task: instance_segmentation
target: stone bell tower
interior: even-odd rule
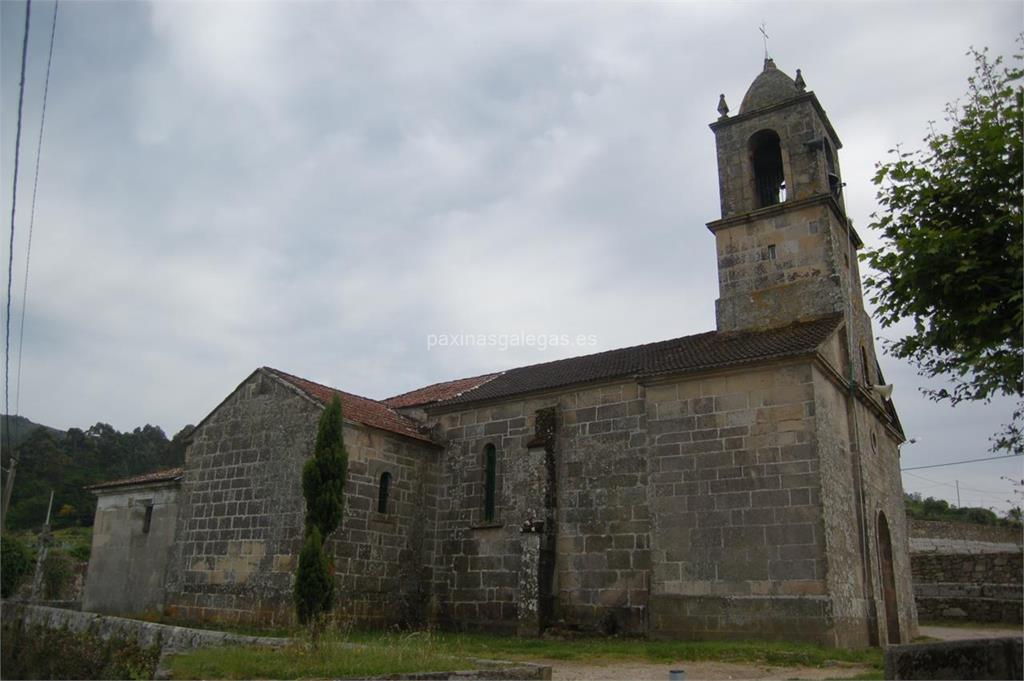
[[[717,328],[722,331],[768,328],[839,312],[849,313],[852,297],[860,308],[859,278],[856,273],[855,248],[861,245],[846,215],[837,152],[842,144],[814,93],[807,90],[799,69],[795,80],[776,68],[772,59],[765,59],[764,68],[747,90],[737,114],[731,117],[723,94],[719,103],[720,118],[710,126],[716,138],[722,218],[707,224],[716,238],[720,294],[716,304]]]

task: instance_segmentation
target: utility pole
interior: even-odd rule
[[[18,456],[11,447],[11,455],[8,467],[6,470],[7,475],[3,489],[2,496],[2,504],[0,504],[0,530],[5,527],[10,501],[13,490],[14,477],[18,462]]]
[[[34,602],[38,600],[42,591],[43,573],[43,567],[48,551],[49,545],[50,523],[51,513],[54,496],[54,490],[51,491],[45,523],[39,536],[39,547],[37,553],[37,559],[31,593],[31,600]]]
[[[959,481],[955,480],[956,491],[957,499],[957,507],[960,508],[961,506],[959,487]]]

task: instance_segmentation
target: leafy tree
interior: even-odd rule
[[[333,567],[324,550],[324,541],[337,527],[342,517],[344,486],[347,475],[348,459],[343,440],[343,423],[340,399],[336,394],[321,415],[313,455],[304,465],[302,477],[303,494],[306,502],[305,537],[299,559],[294,590],[296,613],[301,624],[308,624],[315,644],[323,616],[331,610],[334,600]]]
[[[976,62],[964,101],[946,105],[947,133],[932,129],[924,139],[926,149],[910,152],[894,149],[890,161],[878,164],[874,180],[882,210],[874,214],[872,228],[881,231],[883,245],[862,255],[874,272],[865,280],[883,327],[892,326],[905,317],[913,320],[914,332],[886,345],[893,356],[914,361],[922,375],[949,378],[952,387],[926,391],[930,398],[956,404],[964,400],[987,400],[996,395],[1024,397],[1022,374],[1024,363],[1024,292],[1024,245],[1022,241],[1022,182],[1024,122],[1020,82],[1024,73],[1019,65],[1003,67],[1001,56],[990,62],[986,52],[970,51]],[[995,439],[995,448],[1023,453],[1024,398],[1009,427]]]
[[[122,433],[107,424],[98,423],[85,431],[73,427],[65,433],[47,427],[37,427],[30,431],[15,448],[19,456],[19,464],[6,526],[15,530],[37,527],[44,522],[51,489],[55,492],[52,522],[55,528],[92,525],[97,498],[85,487],[101,482],[183,464],[186,438],[190,427],[168,440],[161,428],[149,425]],[[9,466],[10,452],[3,450],[3,467]]]

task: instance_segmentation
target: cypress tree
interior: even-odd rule
[[[303,625],[314,624],[317,617],[330,610],[333,604],[334,588],[330,563],[323,549],[323,545],[318,528],[313,527],[306,537],[300,553],[297,576],[294,588],[294,599],[299,622]]]
[[[333,566],[324,550],[325,541],[338,526],[342,517],[344,488],[347,472],[348,457],[344,447],[342,413],[340,399],[335,395],[320,417],[313,456],[303,465],[302,486],[306,507],[304,542],[300,553],[294,589],[294,599],[297,616],[301,624],[311,626],[315,638],[321,616],[332,610],[334,599]]]

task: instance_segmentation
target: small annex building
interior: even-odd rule
[[[870,320],[864,309],[857,260],[860,240],[846,215],[838,155],[841,142],[814,93],[767,61],[733,116],[722,96],[713,130],[717,146],[722,215],[707,225],[716,242],[720,292],[714,331],[432,385],[384,400],[364,398],[266,367],[255,370],[194,429],[181,476],[174,538],[163,532],[168,552],[162,611],[185,620],[278,623],[292,620],[292,587],[302,534],[301,468],[313,449],[318,417],[333,394],[341,396],[350,461],[343,523],[329,540],[339,594],[339,613],[366,625],[425,624],[536,635],[551,627],[688,639],[775,638],[849,647],[910,641],[917,633],[899,459],[903,433],[876,360]],[[139,523],[137,502],[123,499],[131,485],[100,489],[104,523]],[[96,534],[95,564],[117,562],[97,554],[122,550],[108,529]]]
[[[88,487],[97,497],[97,508],[94,520],[92,546],[82,597],[83,610],[113,614],[142,614],[162,611],[169,554],[176,530],[179,491],[183,473],[183,468],[172,468]]]

